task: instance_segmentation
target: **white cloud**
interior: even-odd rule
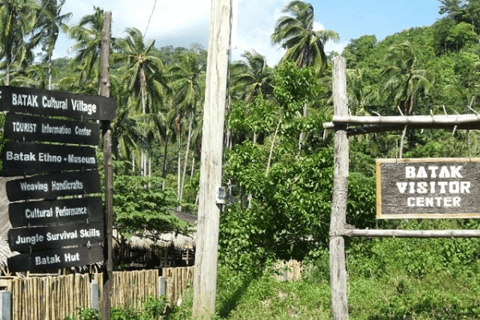
[[[318,31],[325,30],[325,27],[320,23],[316,21],[314,21],[313,28],[314,31]]]

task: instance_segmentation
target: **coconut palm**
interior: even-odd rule
[[[76,56],[73,58],[72,63],[78,65],[82,65],[79,81],[83,82],[90,78],[100,56],[101,40],[101,34],[104,23],[104,10],[98,7],[94,7],[94,14],[84,16],[77,25],[67,28],[66,30],[69,36],[78,42],[69,49],[77,52]],[[100,87],[100,83],[98,81],[98,87]]]
[[[64,23],[71,18],[72,13],[60,14],[61,11],[66,0],[41,0],[40,3],[43,9],[42,14],[39,18],[39,22],[37,22],[36,31],[32,37],[32,44],[36,45],[40,44],[45,53],[44,62],[48,62],[48,89],[51,90],[52,82],[52,57],[59,34],[61,30],[66,30],[68,26]]]
[[[266,57],[253,50],[249,51],[245,51],[241,56],[247,61],[239,61],[232,64],[231,70],[232,86],[231,90],[248,103],[252,103],[256,96],[262,95],[263,96],[273,92],[273,87],[272,83],[273,79],[272,69],[267,64]]]
[[[0,36],[1,52],[0,57],[5,59],[6,81],[6,85],[10,85],[10,73],[11,65],[15,60],[19,60],[33,62],[33,56],[31,51],[32,47],[25,40],[27,36],[33,29],[35,25],[39,6],[35,1],[29,0],[0,0],[0,19],[1,29]]]
[[[414,107],[414,103],[416,98],[426,95],[433,86],[435,78],[433,73],[419,68],[419,61],[415,53],[414,46],[408,41],[401,44],[393,46],[389,49],[389,53],[385,59],[391,63],[382,73],[387,76],[387,80],[385,84],[384,88],[393,98],[394,105],[405,115],[411,114]],[[403,145],[406,132],[406,127],[402,135],[400,149],[400,159],[403,154]]]
[[[322,73],[327,63],[327,59],[324,48],[327,40],[339,41],[339,34],[330,30],[324,30],[314,31],[314,25],[315,19],[313,6],[309,3],[295,0],[289,3],[283,12],[288,15],[283,16],[277,21],[274,32],[271,37],[273,44],[280,44],[286,51],[281,61],[289,60],[293,60],[299,68],[307,67],[313,67],[318,76]],[[299,151],[300,151],[304,134],[302,131],[299,138]],[[307,104],[305,103],[303,111],[303,117],[307,117]]]
[[[339,41],[339,34],[330,30],[314,30],[314,8],[310,3],[306,3],[302,1],[291,1],[283,11],[288,15],[283,16],[277,21],[274,32],[271,37],[273,44],[280,44],[286,51],[281,61],[288,60],[293,60],[299,68],[310,66],[315,68],[317,75],[321,74],[327,64],[327,59],[324,48],[327,40]]]
[[[177,104],[179,109],[180,121],[186,111],[189,115],[188,126],[187,144],[185,153],[185,157],[183,169],[183,176],[179,190],[178,197],[180,201],[182,200],[189,152],[196,109],[202,104],[205,84],[205,65],[203,61],[199,59],[198,55],[193,53],[186,53],[181,55],[179,63],[170,68],[171,80],[171,85],[174,89],[176,93],[173,101]],[[179,139],[181,139],[181,134],[179,134]]]
[[[137,28],[126,28],[127,38],[116,39],[114,47],[116,51],[113,56],[114,62],[122,63],[125,74],[124,80],[125,88],[135,96],[140,96],[142,116],[150,113],[154,114],[157,110],[162,100],[162,92],[168,89],[167,81],[163,71],[163,64],[161,60],[151,54],[154,42],[145,43],[142,33]],[[147,161],[152,161],[147,159],[143,151],[141,154],[141,166],[143,174],[147,176]],[[146,116],[144,119],[145,125],[149,122]],[[145,131],[145,137],[147,137],[147,131]]]

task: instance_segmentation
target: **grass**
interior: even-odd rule
[[[480,319],[480,275],[461,271],[444,270],[427,273],[420,276],[414,276],[405,269],[394,266],[387,266],[387,270],[379,276],[374,276],[379,272],[373,272],[369,275],[355,273],[355,269],[350,270],[347,289],[350,319],[359,320],[392,320],[475,319]],[[282,319],[331,319],[330,283],[324,269],[320,270],[314,266],[305,275],[303,280],[296,282],[282,282],[275,279],[267,272],[261,276],[251,277],[241,273],[233,273],[226,268],[219,268],[219,282],[217,286],[217,310],[215,319],[230,319],[235,320],[246,319],[259,320]],[[181,307],[175,309],[168,319],[191,319],[192,292],[189,292]]]

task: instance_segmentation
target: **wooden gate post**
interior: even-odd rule
[[[111,315],[110,312],[113,281],[112,242],[113,199],[113,164],[111,146],[111,132],[110,121],[102,121],[104,157],[105,185],[105,217],[106,237],[104,249],[106,258],[103,275],[103,293],[102,316],[102,320],[109,320]],[[111,12],[105,12],[104,23],[101,42],[101,72],[99,94],[106,97],[110,97],[109,62],[109,55],[111,35]]]
[[[346,291],[347,277],[345,263],[345,242],[343,237],[346,221],[347,194],[348,190],[349,158],[349,144],[346,130],[348,125],[335,125],[334,175],[332,209],[330,227],[330,274],[331,288],[332,312],[334,320],[344,320],[348,319],[348,304]],[[347,92],[346,83],[346,60],[341,56],[336,56],[333,61],[333,90],[334,116],[348,116]]]

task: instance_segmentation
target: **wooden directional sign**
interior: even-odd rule
[[[382,219],[431,218],[480,218],[480,159],[440,158],[436,159],[383,159],[377,160],[377,218]]]
[[[93,122],[70,121],[64,120],[58,120],[42,117],[35,117],[8,113],[6,118],[5,131],[5,138],[18,140],[35,141],[46,141],[67,143],[76,144],[80,144],[99,145],[99,140],[100,124]]]
[[[8,230],[8,241],[11,251],[26,252],[65,247],[68,246],[78,246],[90,244],[100,243],[104,242],[104,221],[98,221],[88,223],[84,221],[65,225],[44,227],[24,228],[17,228]]]
[[[84,247],[50,250],[38,252],[33,252],[30,254],[22,254],[9,258],[7,262],[10,271],[13,272],[31,270],[45,270],[63,268],[77,267],[102,262],[104,261],[103,249],[97,245],[89,248],[88,247]]]
[[[0,110],[18,113],[25,113],[47,115],[63,116],[81,119],[110,120],[114,119],[116,104],[113,99],[100,96],[79,95],[38,89],[12,87],[8,86],[0,86]]]
[[[96,171],[87,171],[83,173],[77,172],[73,172],[53,174],[38,176],[22,179],[7,181],[6,186],[7,196],[10,201],[14,201],[32,199],[53,199],[60,196],[73,195],[81,195],[101,192],[99,173]]]
[[[80,147],[55,145],[24,143],[14,141],[10,141],[5,144],[3,155],[3,173],[7,176],[53,172],[58,172],[68,170],[93,169],[97,167],[95,153],[95,149],[91,147]]]
[[[81,198],[51,201],[33,201],[17,203],[11,203],[9,206],[9,216],[12,227],[39,226],[44,226],[64,224],[80,221],[103,221],[102,202],[102,197],[85,197]]]

